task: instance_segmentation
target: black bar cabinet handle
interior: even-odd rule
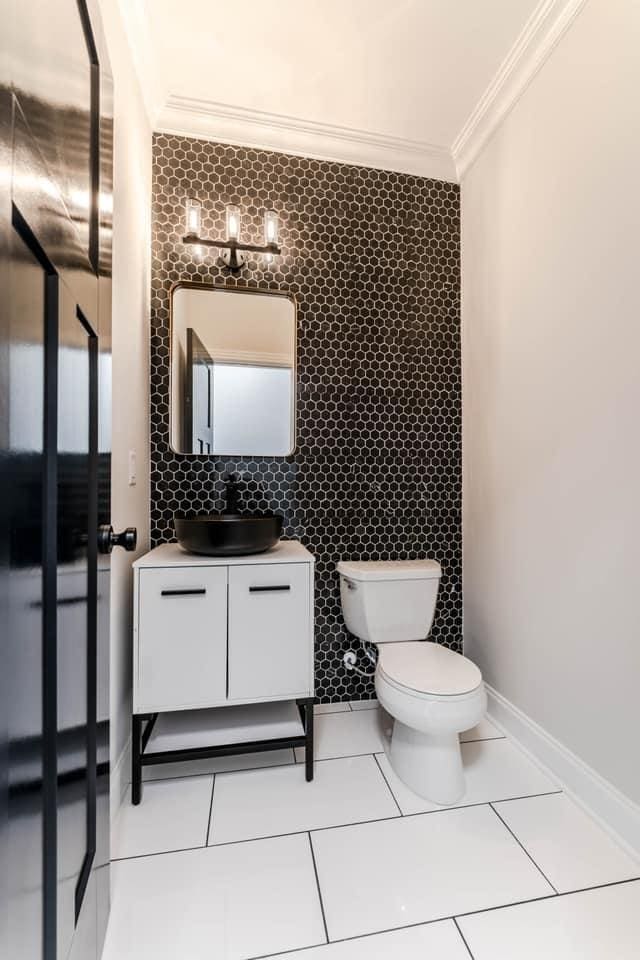
[[[161,590],[161,596],[165,597],[186,596],[206,595],[206,588],[196,588],[194,589],[177,589]]]
[[[290,585],[267,585],[263,586],[253,586],[249,587],[249,592],[253,593],[264,592],[273,592],[288,591],[291,589]]]

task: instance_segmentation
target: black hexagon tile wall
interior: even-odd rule
[[[299,537],[316,556],[316,681],[318,698],[324,702],[373,696],[373,684],[345,671],[341,658],[351,644],[342,621],[335,565],[340,558],[370,559],[432,557],[442,562],[443,576],[431,639],[461,649],[461,432],[459,187],[453,183],[162,134],[154,136],[151,352],[151,519],[153,544],[174,540],[174,516],[221,510],[222,473],[235,470],[244,476],[244,504],[251,510],[273,509],[285,515],[285,537]],[[177,455],[169,447],[169,289],[174,282],[184,280],[292,291],[298,300],[297,448],[290,458],[230,461]],[[279,214],[282,255],[269,266],[257,257],[237,280],[218,264],[216,250],[199,260],[183,242],[185,198],[191,195],[202,201],[204,234],[224,236],[226,204],[239,204],[243,214],[243,236],[261,238],[263,209],[274,208]]]

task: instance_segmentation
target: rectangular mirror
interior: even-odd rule
[[[295,446],[295,406],[296,306],[293,296],[280,293],[206,286],[192,283],[178,283],[171,291],[171,447],[181,454],[249,457],[254,456],[288,456]]]

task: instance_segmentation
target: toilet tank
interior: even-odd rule
[[[441,572],[440,564],[432,560],[402,560],[398,561],[340,561],[337,566],[340,582],[342,610],[347,630],[360,639],[375,644],[421,640],[428,636],[433,621]]]

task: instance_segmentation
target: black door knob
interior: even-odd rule
[[[100,526],[98,532],[98,551],[103,554],[110,554],[115,546],[119,546],[130,552],[135,550],[137,543],[137,532],[136,528],[132,527],[127,528],[119,534],[114,533],[113,526],[106,524]]]

